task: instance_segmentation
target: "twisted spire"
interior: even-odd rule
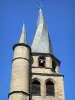
[[[40,8],[39,13],[37,25],[37,27],[33,41],[31,46],[32,52],[43,53],[49,53],[53,54],[52,46],[48,32],[45,21],[43,15],[42,11]]]

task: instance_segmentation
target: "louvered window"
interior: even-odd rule
[[[36,96],[40,95],[40,82],[39,82],[36,80],[35,79],[32,83],[32,95],[38,95]]]
[[[46,86],[46,96],[54,96],[54,83],[50,81],[47,81]]]

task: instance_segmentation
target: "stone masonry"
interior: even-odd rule
[[[52,45],[48,32],[44,18],[41,8],[39,11],[38,21],[36,30],[33,41],[31,46],[30,47],[27,43],[26,37],[26,33],[25,28],[23,23],[23,25],[21,35],[18,43],[13,46],[14,56],[13,55],[12,66],[11,80],[10,87],[10,91],[8,95],[9,100],[65,100],[64,91],[64,74],[63,76],[60,72],[60,61],[55,57],[53,52]]]

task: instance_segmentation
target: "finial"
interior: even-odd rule
[[[44,0],[41,0],[40,3],[39,8],[41,9],[43,6]]]

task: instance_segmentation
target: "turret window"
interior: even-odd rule
[[[41,67],[45,67],[45,57],[44,56],[40,56],[38,59],[39,65]]]
[[[46,83],[46,96],[54,96],[54,83],[52,81],[48,80]]]
[[[36,80],[35,79],[32,83],[32,95],[36,95],[36,96],[40,95],[40,82]]]

